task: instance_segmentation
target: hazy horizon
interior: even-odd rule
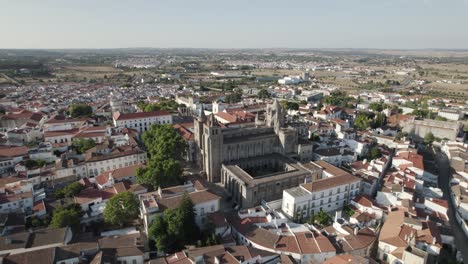
[[[135,1],[110,0],[90,1],[28,0],[11,2],[0,0],[2,7],[0,34],[2,38],[0,49],[125,49],[129,48],[182,49],[334,49],[429,50],[433,49],[452,50],[468,50],[468,17],[465,13],[468,9],[468,0],[415,0],[411,1],[397,0],[374,1],[370,0],[357,1],[335,0],[325,1],[310,0],[290,1],[286,3],[279,1],[248,1],[222,2],[211,0],[189,1],[172,0],[150,1],[141,0]]]

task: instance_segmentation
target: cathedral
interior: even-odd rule
[[[313,177],[318,168],[311,168],[310,164],[303,164],[298,161],[309,161],[312,156],[312,144],[304,140],[296,128],[288,126],[285,121],[285,112],[276,99],[272,104],[267,105],[266,111],[262,119],[257,113],[255,123],[247,124],[242,127],[227,127],[217,122],[214,115],[206,116],[202,110],[194,122],[196,150],[198,163],[205,173],[208,181],[222,184],[241,207],[255,206],[263,200],[267,201],[281,198],[283,189],[295,187]]]

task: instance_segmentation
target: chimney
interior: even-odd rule
[[[162,197],[163,199],[162,194],[162,190],[160,186],[159,185],[157,192],[161,199]]]
[[[429,221],[429,215],[426,216],[426,221]]]
[[[435,245],[436,241],[436,238],[434,236],[432,240],[432,245]]]
[[[359,230],[358,231],[358,227],[355,227],[354,230],[354,235],[357,235]]]

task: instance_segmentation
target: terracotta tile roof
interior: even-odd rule
[[[95,181],[100,185],[103,185],[109,181],[110,173],[112,171],[106,171],[102,173],[95,177]]]
[[[188,193],[189,196],[194,204],[198,204],[210,201],[216,200],[220,200],[222,198],[207,190],[203,190],[205,191],[200,191]],[[170,208],[172,209],[178,207],[181,201],[182,201],[183,195],[177,195],[179,196],[170,197],[166,199],[162,199],[158,198],[157,201],[159,207],[163,210]]]
[[[346,174],[344,175],[338,176],[321,179],[301,185],[302,187],[310,192],[316,192],[332,188],[339,186],[350,184],[361,181],[360,178],[350,174]]]
[[[114,114],[113,118],[116,120],[128,120],[146,118],[150,117],[163,116],[170,116],[171,114],[170,112],[166,111],[155,111],[153,112],[141,112],[133,113],[123,114],[119,112],[114,113]]]
[[[66,118],[63,116],[62,116],[57,115],[53,117],[45,122],[47,124],[53,124],[70,123],[83,123],[89,120],[88,118]]]
[[[116,193],[115,189],[113,187],[100,190],[92,188],[82,190],[79,194],[74,197],[74,199],[75,203],[80,204],[88,203],[98,199],[106,200],[112,198]]]
[[[357,256],[359,255],[344,254],[346,255],[338,255],[333,257],[333,258],[327,260],[322,264],[347,264],[351,263],[356,264],[371,264],[378,263],[367,257]]]
[[[19,264],[28,263],[45,264],[54,263],[55,250],[54,246],[50,248],[42,249],[31,251],[29,251],[17,254],[10,255],[3,257],[3,263],[8,264]]]
[[[319,161],[314,161],[313,163],[323,168],[323,170],[330,174],[331,174],[334,176],[340,176],[344,175],[349,174],[349,173],[331,164],[321,160],[317,160]]]
[[[176,130],[185,140],[189,141],[194,139],[194,133],[193,133],[182,124],[176,124],[172,126],[176,129]],[[193,124],[192,125],[193,127]]]
[[[79,131],[80,130],[76,128],[74,129],[67,130],[53,131],[46,131],[44,132],[44,136],[45,138],[49,137],[53,137],[69,135],[76,135]]]
[[[116,169],[112,171],[112,177],[115,179],[121,179],[127,177],[136,176],[136,172],[138,168],[144,167],[144,165],[142,164],[136,164],[138,165],[133,165]]]
[[[410,115],[398,114],[394,114],[396,115],[391,115],[388,119],[388,123],[394,125],[398,125],[402,122],[409,119],[413,118],[415,116]]]
[[[0,157],[13,157],[24,156],[28,154],[28,148],[25,146],[0,146]]]
[[[403,152],[399,152],[397,156],[399,158],[401,158],[409,161],[413,163],[413,166],[422,170],[424,170],[423,156],[418,154],[414,152],[409,151],[405,151]]]
[[[400,232],[402,226],[404,222],[404,210],[400,209],[398,210],[389,212],[386,220],[380,231],[379,241],[381,241],[394,246],[399,247],[406,247],[408,243],[399,235],[403,234]],[[407,231],[409,230],[404,230]]]
[[[365,195],[359,195],[355,197],[353,201],[366,207],[372,207],[374,204],[373,199]]]
[[[35,212],[40,212],[46,210],[45,204],[43,200],[39,201],[37,201],[34,203],[33,210]]]

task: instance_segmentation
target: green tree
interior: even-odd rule
[[[61,154],[60,150],[57,149],[53,151],[53,153],[56,157],[60,157],[62,153]]]
[[[159,217],[156,217],[151,225],[148,230],[148,237],[155,242],[158,251],[163,252],[168,252],[173,246],[173,242],[170,237],[168,233],[168,229],[167,224],[163,217],[161,216],[157,216]]]
[[[148,164],[146,167],[137,169],[137,182],[149,184],[155,188],[172,186],[180,183],[180,178],[182,174],[182,166],[180,162],[185,156],[187,145],[186,141],[178,134],[172,126],[168,125],[153,125],[150,130],[143,134],[143,140],[148,150],[149,156]]]
[[[181,225],[183,236],[186,237],[186,242],[192,243],[196,237],[192,237],[191,234],[196,234],[198,233],[198,229],[195,220],[195,216],[194,205],[188,194],[184,194],[184,195],[178,209],[178,211],[181,216],[180,215],[180,220],[182,221]]]
[[[81,154],[85,153],[88,150],[92,148],[97,145],[96,144],[95,141],[91,139],[77,139],[73,141],[72,145],[73,149],[74,147],[78,153]]]
[[[347,94],[345,92],[341,91],[335,91],[329,96],[325,96],[323,100],[323,103],[330,105],[345,107],[351,107],[353,102],[356,100],[354,98],[347,96]]]
[[[26,160],[25,165],[26,168],[30,169],[35,168],[42,167],[47,163],[43,160],[34,160],[28,159],[30,160]]]
[[[328,226],[332,221],[332,217],[327,213],[321,210],[315,215],[315,221],[319,223],[320,225],[324,226]]]
[[[91,116],[93,112],[92,107],[88,105],[84,104],[74,104],[69,107],[69,111],[70,115],[74,118],[79,117],[84,117]]]
[[[185,140],[176,131],[171,125],[152,125],[149,131],[145,132],[143,135],[143,141],[148,150],[149,155],[150,153],[150,158],[157,157],[169,159],[182,160],[185,156],[187,148],[187,144]]]
[[[344,216],[351,217],[353,214],[354,216],[355,211],[350,207],[348,206],[344,206],[342,211],[344,215]]]
[[[383,109],[387,106],[382,102],[373,102],[369,104],[369,109],[373,110],[375,112],[379,112],[383,111]]]
[[[375,159],[380,157],[381,156],[381,152],[379,148],[376,146],[375,146],[371,148],[370,153],[370,159]]]
[[[49,226],[52,228],[60,228],[69,226],[75,230],[79,227],[81,215],[82,215],[81,211],[80,211],[76,209],[78,207],[70,207],[68,208],[58,208],[53,211],[53,213],[51,221]]]
[[[259,99],[266,99],[270,98],[270,96],[269,92],[265,89],[261,89],[258,93],[257,95]]]
[[[370,123],[369,119],[366,115],[362,114],[359,114],[354,122],[354,125],[355,129],[362,131],[366,130],[369,127]]]
[[[435,139],[435,138],[432,132],[427,132],[429,133],[426,133],[423,140],[425,145],[429,145],[433,143]]]
[[[225,96],[225,100],[223,100],[227,103],[237,103],[241,101],[242,99],[242,92],[240,91],[234,91],[234,92]]]
[[[130,221],[133,221],[138,216],[139,210],[139,201],[137,197],[134,193],[128,192],[123,192],[117,194],[107,201],[104,211],[104,220],[109,223],[116,225],[123,226]]]
[[[73,197],[81,192],[85,187],[81,184],[78,182],[74,182],[70,184],[63,188],[59,189],[55,192],[56,198],[60,199],[66,197]]]
[[[181,163],[178,161],[170,158],[168,159],[162,159],[157,157],[152,158],[148,161],[148,165],[137,169],[137,182],[150,185],[155,189],[159,187],[163,188],[173,186],[181,183],[181,176],[183,171]]]
[[[200,234],[195,221],[195,214],[192,201],[186,193],[177,208],[165,210],[162,217],[158,217],[151,225],[148,231],[149,238],[155,241],[158,251],[170,252],[174,252],[182,249],[185,245],[193,243],[197,241]]]
[[[377,113],[374,118],[372,123],[372,127],[375,128],[381,127],[387,124],[387,118],[385,114],[381,113]]]

